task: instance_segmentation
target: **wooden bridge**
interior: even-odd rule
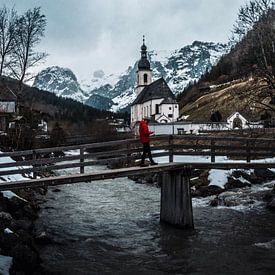
[[[18,161],[0,163],[0,177],[18,174],[31,174],[31,178],[21,181],[8,181],[0,183],[0,191],[47,186],[85,182],[152,173],[161,173],[162,177],[161,198],[161,211],[160,216],[161,220],[180,227],[193,227],[193,219],[190,189],[190,178],[192,169],[230,169],[275,168],[275,162],[260,162],[261,158],[275,157],[275,139],[213,137],[190,135],[187,136],[159,136],[152,139],[152,149],[153,157],[167,157],[167,162],[156,166],[140,167],[135,161],[141,157],[142,148],[138,140],[134,139],[60,147],[11,152],[4,152],[0,154],[0,158],[11,157]],[[209,156],[209,162],[173,162],[177,155],[200,156]],[[38,178],[47,172],[79,167],[79,173],[65,176],[54,176]],[[85,167],[99,164],[107,164],[124,168],[106,170],[90,173],[85,172]],[[231,161],[223,162],[216,162],[218,156],[226,156]],[[64,154],[65,151],[78,150],[76,154]]]

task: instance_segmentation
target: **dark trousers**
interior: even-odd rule
[[[149,142],[145,142],[144,144],[143,142],[143,152],[141,160],[141,164],[144,164],[146,156],[147,153],[148,155],[148,159],[149,157],[150,162],[154,162],[152,158],[150,145]]]

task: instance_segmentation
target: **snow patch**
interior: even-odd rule
[[[5,234],[13,234],[14,232],[8,228],[5,228],[4,231]]]
[[[259,243],[255,243],[254,246],[255,246],[266,249],[275,249],[275,240],[272,240],[268,242]]]
[[[8,199],[13,199],[11,198],[16,197],[21,200],[25,202],[26,202],[28,201],[23,198],[17,195],[13,192],[8,190],[9,191],[1,191],[3,195],[3,197],[7,198]]]
[[[9,275],[9,271],[11,267],[12,263],[12,257],[0,255],[0,274],[3,275]]]

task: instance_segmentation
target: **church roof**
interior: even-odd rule
[[[176,99],[175,96],[170,89],[166,82],[163,78],[161,78],[153,82],[149,85],[145,86],[144,88],[137,97],[132,104],[133,105],[137,104],[141,104],[147,101],[154,99],[158,99],[165,98],[163,99],[170,98],[172,99],[170,100],[174,100]]]
[[[167,97],[164,99],[163,100],[160,104],[177,104],[177,102],[175,98]]]

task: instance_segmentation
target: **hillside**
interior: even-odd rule
[[[204,121],[211,121],[211,114],[218,111],[222,117],[222,121],[226,120],[226,118],[234,112],[237,111],[250,120],[259,120],[265,114],[265,110],[268,106],[275,109],[275,105],[270,104],[270,98],[267,92],[264,96],[266,90],[264,80],[258,78],[252,79],[253,78],[247,79],[248,78],[217,85],[211,86],[204,94],[194,101],[183,106],[180,111],[181,111],[182,116],[187,116],[187,120],[199,122]]]
[[[119,116],[115,114],[107,111],[102,111],[83,104],[69,98],[58,97],[55,94],[25,85],[22,94],[18,94],[18,82],[12,78],[0,77],[0,89],[6,87],[13,91],[17,95],[20,108],[20,112],[29,122],[33,120],[44,118],[49,123],[49,130],[51,130],[57,122],[69,135],[84,134],[95,134],[100,132],[106,125],[101,122],[102,127],[95,121],[98,119],[102,119]]]
[[[274,117],[275,109],[274,105],[267,104],[275,101],[275,61],[274,46],[275,30],[274,26],[275,20],[275,10],[269,10],[264,17],[260,19],[246,35],[237,43],[232,47],[229,53],[221,57],[217,64],[214,66],[199,79],[197,83],[188,86],[184,90],[178,97],[181,109],[185,113],[190,113],[190,118],[201,119],[204,113],[209,119],[209,112],[218,108],[224,111],[224,116],[228,113],[226,109],[235,111],[246,112],[252,120],[256,114],[250,112],[249,108],[255,108],[259,118],[264,110]],[[247,106],[246,101],[257,103],[261,103],[261,107],[257,106]],[[253,78],[254,82],[241,81],[247,79]],[[200,106],[197,111],[195,115],[195,106]],[[240,98],[236,97],[236,93],[242,94]],[[216,87],[216,94],[211,87]],[[228,89],[223,88],[229,85]],[[236,82],[241,84],[235,85]]]

